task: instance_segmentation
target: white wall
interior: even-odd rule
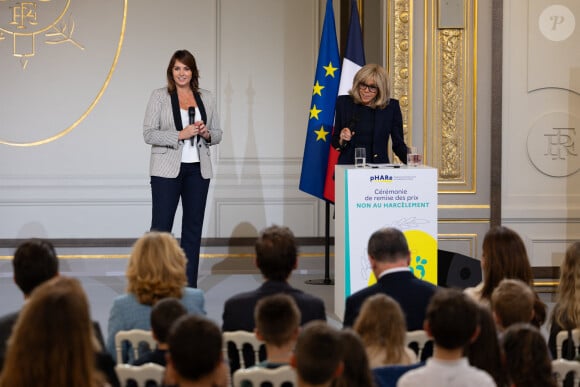
[[[193,52],[200,68],[200,85],[217,93],[224,138],[221,145],[215,149],[218,160],[217,176],[211,183],[203,237],[253,236],[261,228],[272,223],[287,224],[300,236],[318,236],[323,234],[322,202],[297,190],[317,51],[322,8],[317,0],[272,0],[192,0],[140,1],[104,0],[97,2],[71,2],[62,20],[74,26],[73,38],[84,50],[70,43],[49,45],[44,32],[31,36],[27,44],[34,40],[35,50],[23,69],[23,60],[14,56],[13,36],[5,31],[0,37],[0,197],[0,238],[23,238],[33,236],[53,238],[136,238],[150,227],[150,198],[148,176],[149,148],[142,140],[142,122],[146,104],[152,89],[165,86],[165,70],[170,57],[176,49],[186,48]],[[64,2],[42,3],[38,10],[39,25],[25,30],[31,33],[41,24],[49,26],[64,8]],[[113,66],[125,19],[122,48]],[[174,231],[178,232],[180,223],[178,214]],[[5,143],[24,143],[28,146],[13,146]],[[11,27],[0,23],[0,31]]]

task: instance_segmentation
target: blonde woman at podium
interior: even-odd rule
[[[354,164],[355,148],[366,148],[366,163],[386,164],[390,162],[388,155],[388,142],[390,137],[392,141],[392,148],[394,153],[403,163],[407,163],[407,147],[404,141],[403,124],[399,101],[390,97],[389,78],[385,69],[376,64],[367,64],[358,71],[353,80],[353,85],[348,94],[339,96],[336,103],[335,126],[332,142],[332,146],[339,152],[338,164]]]

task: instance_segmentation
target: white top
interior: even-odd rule
[[[190,139],[184,140],[183,144],[182,153],[182,163],[195,163],[200,161],[197,146],[197,136]],[[183,129],[184,128],[189,125],[189,114],[188,110],[180,109]],[[201,114],[199,108],[195,106],[195,121],[201,121]]]
[[[432,387],[493,387],[497,385],[489,374],[482,370],[476,368],[469,365],[467,358],[464,357],[460,359],[451,361],[432,358],[427,359],[426,366],[409,371],[400,377],[396,387],[423,387],[427,386]]]

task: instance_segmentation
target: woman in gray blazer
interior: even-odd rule
[[[210,147],[221,142],[222,135],[214,97],[209,91],[199,88],[199,74],[195,59],[188,50],[178,50],[172,56],[167,69],[167,86],[153,91],[148,104],[144,120],[143,136],[146,143],[151,145],[150,167],[152,198],[152,217],[151,230],[171,232],[178,203],[181,197],[183,213],[182,222],[181,245],[185,252],[188,260],[186,269],[189,287],[197,287],[197,279],[202,228],[209,183],[213,176]]]

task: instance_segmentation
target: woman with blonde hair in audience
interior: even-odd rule
[[[518,279],[533,287],[533,275],[526,248],[524,243],[518,233],[504,226],[493,226],[486,234],[483,241],[481,262],[483,278],[482,282],[475,287],[467,288],[465,292],[477,301],[487,306],[490,306],[491,295],[501,280],[505,278],[514,279]],[[539,298],[536,293],[535,297],[534,314],[531,323],[538,327],[542,325],[546,318],[546,306]]]
[[[40,285],[33,291],[29,300],[24,306],[14,327],[13,332],[8,342],[5,364],[0,379],[0,387],[24,386],[29,387],[41,386],[60,387],[83,386],[97,387],[105,385],[105,377],[96,370],[95,360],[96,344],[93,333],[93,324],[90,318],[88,300],[78,280],[65,277],[57,277]]]
[[[556,301],[551,318],[551,326],[549,338],[549,347],[553,358],[559,357],[556,351],[556,336],[561,331],[570,331],[580,327],[580,289],[580,258],[580,241],[577,241],[568,247],[560,269],[560,279],[556,296]],[[573,359],[577,356],[573,345],[568,345],[568,341],[564,341],[562,354],[564,358]]]
[[[379,367],[389,365],[405,365],[415,363],[417,358],[414,352],[406,346],[405,340],[406,334],[406,324],[404,315],[398,303],[390,297],[384,294],[378,294],[368,298],[364,303],[354,325],[354,330],[359,334],[366,349],[371,368]]]
[[[187,280],[185,272],[186,262],[185,253],[171,234],[164,232],[149,232],[136,241],[130,256],[126,275],[128,282],[126,294],[118,296],[114,301],[109,315],[107,347],[112,356],[116,358],[114,338],[117,332],[125,330],[137,329],[150,330],[150,315],[152,307],[156,302],[164,298],[171,297],[179,299],[190,314],[205,315],[203,290],[187,287]],[[125,361],[130,360],[128,352],[128,345],[126,345],[123,352]]]

